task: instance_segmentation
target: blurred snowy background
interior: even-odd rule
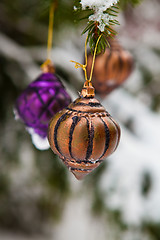
[[[40,151],[33,147],[29,134],[25,130],[23,124],[14,120],[13,109],[15,100],[23,89],[40,74],[40,64],[46,60],[46,46],[48,15],[47,8],[41,0],[28,1],[22,0],[0,0],[0,7],[0,137],[0,240],[23,240],[30,239],[39,240],[43,239],[50,240],[69,240],[73,239],[80,240],[119,240],[160,240],[160,234],[160,91],[160,0],[144,0],[142,4],[134,9],[129,7],[119,15],[120,27],[117,28],[118,34],[117,38],[123,47],[131,52],[135,61],[135,68],[131,76],[122,87],[116,90],[107,97],[101,100],[103,105],[120,124],[122,131],[121,141],[118,150],[110,157],[95,171],[83,180],[79,182],[72,176],[61,162],[51,151]],[[60,1],[56,16],[54,34],[54,45],[52,53],[53,59],[57,72],[67,87],[74,100],[78,96],[77,92],[81,90],[83,79],[82,70],[76,70],[70,60],[83,62],[85,36],[80,37],[82,25],[73,24],[72,1]]]

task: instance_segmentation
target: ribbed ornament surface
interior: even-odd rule
[[[118,125],[100,103],[97,99],[93,98],[88,98],[80,97],[73,102],[69,106],[58,113],[51,119],[49,126],[48,137],[51,148],[63,161],[70,171],[75,175],[77,179],[82,179],[86,175],[99,166],[103,159],[107,157],[114,152],[118,145],[120,137],[120,129]]]

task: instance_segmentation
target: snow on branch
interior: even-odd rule
[[[109,25],[109,20],[110,20],[114,19],[107,13],[103,11],[105,11],[109,8],[111,7],[119,1],[117,0],[99,0],[101,1],[93,0],[81,0],[82,9],[86,9],[87,8],[95,10],[93,14],[89,16],[89,21],[94,21],[98,22],[98,27],[102,33],[103,32],[105,31],[105,26],[108,25]]]

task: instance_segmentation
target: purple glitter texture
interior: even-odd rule
[[[47,131],[49,122],[52,116],[67,106],[72,101],[69,95],[66,91],[63,85],[59,79],[55,74],[49,73],[43,73],[25,89],[16,101],[15,107],[17,111],[19,116],[26,125],[33,128],[35,132],[43,138],[47,137]]]

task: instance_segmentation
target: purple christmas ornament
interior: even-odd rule
[[[24,122],[26,126],[33,129],[35,133],[39,135],[41,138],[45,138],[47,135],[47,131],[49,122],[52,116],[67,106],[72,101],[69,95],[66,91],[63,85],[59,79],[55,74],[48,72],[42,74],[26,88],[18,98],[15,105],[16,111],[20,119]]]

